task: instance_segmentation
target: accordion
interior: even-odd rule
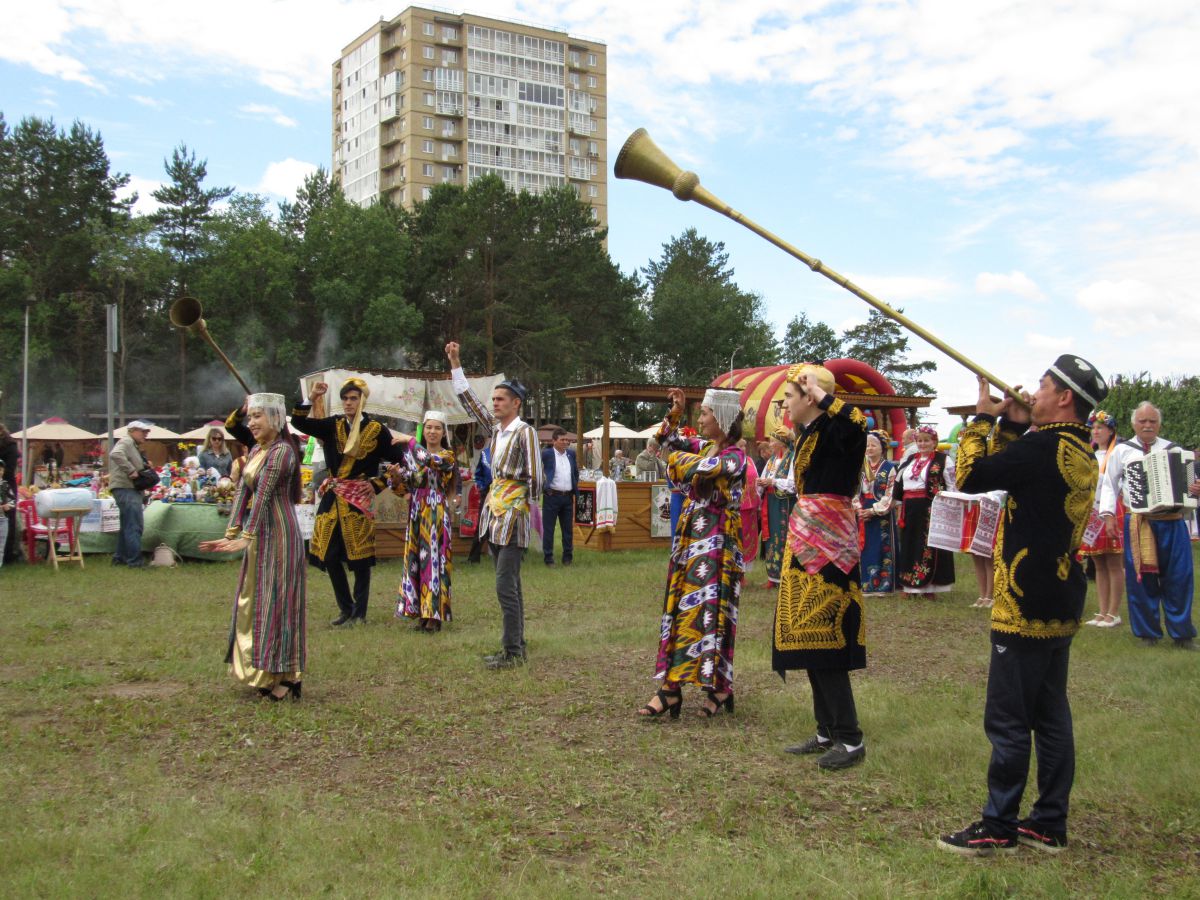
[[[1125,478],[1131,512],[1142,514],[1171,513],[1197,508],[1197,500],[1188,495],[1188,488],[1195,479],[1195,454],[1177,447],[1167,449],[1155,451],[1131,460],[1125,464]]]

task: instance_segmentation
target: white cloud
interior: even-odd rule
[[[150,194],[162,186],[163,182],[131,175],[129,183],[126,188],[118,192],[119,199],[127,199],[136,191],[138,198],[132,209],[135,214],[148,215],[158,210],[162,206]]]
[[[250,117],[267,119],[282,127],[293,128],[298,127],[298,122],[294,119],[285,115],[275,106],[253,103],[239,106],[240,112]]]
[[[170,101],[163,100],[143,95],[131,94],[129,99],[140,105],[153,109],[160,110],[168,108],[171,104]]]
[[[1041,301],[1045,300],[1045,295],[1035,282],[1024,273],[1016,270],[1006,274],[983,272],[976,276],[975,287],[978,292],[985,295],[999,293],[1010,294],[1034,301]]]
[[[318,168],[315,164],[290,158],[281,161],[271,162],[267,167],[255,191],[289,199],[293,199],[298,188],[302,186],[304,179],[315,172]]]

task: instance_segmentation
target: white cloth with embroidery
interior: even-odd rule
[[[602,477],[596,483],[595,501],[596,505],[596,530],[612,530],[616,527],[618,511],[617,485],[615,480],[607,477]]]

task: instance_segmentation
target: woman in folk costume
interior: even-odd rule
[[[232,618],[226,661],[235,680],[255,688],[272,700],[300,699],[306,651],[306,566],[303,540],[293,507],[300,499],[299,451],[286,429],[286,407],[283,395],[258,393],[247,398],[245,424],[236,426],[235,437],[252,447],[235,495],[225,539],[201,543],[200,548],[207,552],[244,552]]]
[[[291,423],[295,429],[320,440],[329,476],[317,489],[318,503],[309,550],[309,562],[328,573],[340,614],[331,624],[337,626],[365,622],[370,589],[370,572],[375,563],[375,529],[372,506],[375,495],[386,487],[386,480],[379,475],[381,462],[400,462],[404,447],[394,446],[391,433],[383,424],[371,418],[364,409],[370,391],[362,379],[351,377],[341,387],[342,415],[314,418],[309,415],[311,403],[300,403],[293,409]],[[318,382],[312,389],[310,400],[317,401],[327,393],[327,385]],[[352,595],[343,565],[354,573],[354,587]]]
[[[1102,526],[1094,540],[1085,542],[1079,552],[1080,558],[1090,557],[1095,567],[1098,604],[1099,611],[1093,618],[1082,624],[1105,628],[1114,628],[1121,624],[1120,611],[1124,588],[1124,504],[1118,491],[1116,498],[1116,530],[1111,536]],[[1103,410],[1095,410],[1086,422],[1091,430],[1091,439],[1100,472],[1092,518],[1098,518],[1101,487],[1111,451],[1120,441],[1115,417]],[[1089,533],[1096,530],[1089,527]]]
[[[805,742],[784,749],[794,754],[820,754],[816,764],[823,769],[843,769],[861,762],[866,753],[848,673],[866,666],[865,615],[860,584],[858,531],[852,501],[858,490],[867,430],[864,414],[834,396],[835,378],[828,369],[808,363],[789,367],[783,393],[790,421],[798,432],[791,474],[798,497],[790,516],[772,632],[772,668],[784,679],[788,670],[805,669],[811,686],[816,733]]]
[[[770,460],[758,482],[758,487],[763,493],[767,516],[767,531],[764,552],[768,580],[766,588],[778,587],[786,540],[788,520],[796,500],[794,484],[791,478],[791,470],[795,443],[792,432],[781,427],[769,438],[772,451]]]
[[[695,684],[708,694],[700,711],[709,718],[723,709],[733,712],[733,661],[738,607],[743,577],[741,542],[741,500],[747,459],[737,445],[743,420],[738,391],[709,389],[704,396],[697,425],[703,440],[682,437],[678,429],[685,410],[684,393],[674,388],[667,393],[672,406],[655,439],[668,451],[668,477],[688,489],[672,543],[655,676],[662,684],[654,697],[638,711],[641,716],[656,717],[665,712],[678,719],[682,704],[682,684]]]
[[[416,440],[407,435],[397,434],[394,439],[407,446],[402,465],[391,470],[394,485],[406,490],[409,497],[409,516],[404,555],[404,566],[396,615],[416,620],[416,630],[435,632],[451,619],[451,562],[452,522],[450,505],[460,486],[457,461],[450,444],[446,414],[440,411],[431,410],[425,413],[420,440]]]
[[[917,427],[916,441],[917,451],[901,464],[896,474],[895,497],[901,501],[900,527],[899,582],[904,592],[931,598],[935,593],[951,591],[955,581],[953,552],[929,547],[927,543],[930,511],[933,498],[940,490],[954,490],[953,472],[946,454],[937,450],[937,430],[928,424]]]
[[[890,593],[896,589],[895,570],[897,544],[893,500],[897,465],[886,457],[889,441],[885,432],[871,431],[867,435],[865,460],[860,478],[859,492],[853,503],[858,517],[862,550],[860,564],[862,593]]]
[[[758,473],[755,463],[746,452],[747,442],[743,439],[737,443],[739,447],[747,457],[745,472],[745,481],[742,494],[741,510],[742,520],[742,538],[741,543],[744,565],[744,573],[749,573],[758,555],[760,539],[759,527],[761,498],[757,487]]]

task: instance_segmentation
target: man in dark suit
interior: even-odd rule
[[[556,522],[561,526],[563,547],[562,560],[564,565],[571,565],[573,558],[573,534],[574,502],[579,480],[578,465],[575,450],[568,449],[570,443],[565,430],[560,427],[553,431],[552,445],[541,451],[542,468],[544,473],[543,496],[543,547],[545,563],[548,567],[554,565],[554,535]]]

